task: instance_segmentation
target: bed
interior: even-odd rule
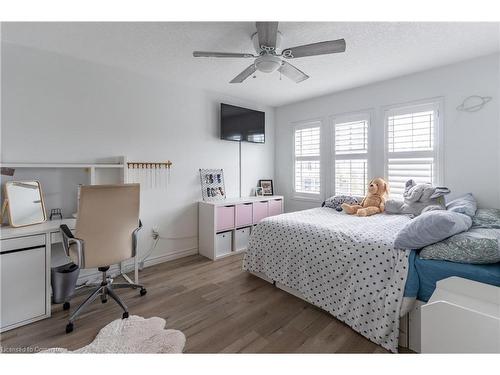
[[[456,276],[467,279],[497,286],[500,286],[500,263],[488,264],[467,264],[438,260],[428,260],[419,258],[416,251],[413,250],[409,257],[409,271],[405,288],[404,295],[407,299],[412,298],[420,301],[427,302],[430,298],[436,287],[436,282],[452,276]]]
[[[370,340],[393,352],[397,352],[399,332],[399,318],[408,271],[410,250],[394,249],[393,242],[396,234],[410,220],[407,216],[381,214],[363,218],[344,214],[328,208],[315,208],[267,218],[261,221],[253,231],[243,263],[244,270],[261,275],[298,293],[307,301],[325,310]]]
[[[243,264],[243,269],[276,284],[281,288],[325,310],[370,340],[393,352],[397,352],[399,337],[405,339],[407,346],[418,352],[420,346],[419,309],[431,296],[436,286],[436,282],[451,276],[456,276],[493,285],[500,286],[500,263],[480,265],[464,264],[445,261],[420,259],[416,250],[402,250],[393,248],[394,239],[400,229],[410,220],[407,216],[382,214],[362,218],[345,214],[325,207],[290,213],[264,219],[254,228]],[[413,345],[410,339],[411,324],[416,324]],[[400,327],[400,316],[404,318]]]

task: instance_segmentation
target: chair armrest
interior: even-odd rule
[[[75,237],[67,225],[63,224],[60,227],[60,231],[62,236],[62,240],[63,248],[65,252],[66,256],[70,257],[70,247],[72,244],[76,244],[76,248],[78,261],[77,265],[81,268],[84,268],[84,241]]]
[[[138,238],[138,233],[142,228],[143,226],[141,220],[139,220],[139,227],[138,227],[133,231],[132,236],[132,257],[135,257],[137,253],[137,247],[138,241],[137,236]]]
[[[62,224],[61,226],[60,224],[60,230],[62,235],[68,238],[74,238],[74,236],[70,229],[69,228],[66,224]]]

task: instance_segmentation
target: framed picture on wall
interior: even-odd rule
[[[259,180],[259,188],[260,186],[263,190],[263,195],[265,196],[269,196],[273,195],[273,184],[272,180],[268,179],[270,180]]]

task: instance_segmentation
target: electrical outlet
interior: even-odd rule
[[[157,239],[159,236],[159,230],[158,226],[153,226],[152,229],[152,235],[153,239]]]

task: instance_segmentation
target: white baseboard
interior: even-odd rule
[[[144,268],[165,262],[189,256],[198,254],[198,247],[193,248],[178,250],[146,259],[144,262]],[[84,271],[84,275],[81,275],[78,279],[77,284],[81,285],[87,282],[99,282],[102,274],[98,271],[88,273]],[[118,265],[110,266],[108,273],[111,277],[117,277],[120,273],[120,269]],[[128,264],[124,263],[122,266],[122,272],[127,273],[134,271],[134,266],[133,262],[127,262]],[[140,279],[140,273],[139,276]]]
[[[196,247],[194,248],[179,250],[169,253],[149,258],[144,261],[144,268],[165,262],[185,257],[198,254],[198,248]],[[132,267],[130,270],[134,269]]]

